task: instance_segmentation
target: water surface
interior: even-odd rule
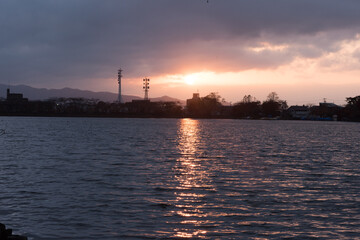
[[[0,220],[19,234],[23,234],[34,240],[93,239],[270,239],[357,239],[360,235],[360,129],[359,123],[286,121],[203,120],[181,119],[128,119],[0,117],[0,128],[6,131],[0,138]]]

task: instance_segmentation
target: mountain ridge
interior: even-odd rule
[[[75,88],[66,87],[59,89],[37,88],[32,87],[27,85],[14,85],[10,86],[5,84],[0,84],[0,98],[6,98],[6,91],[9,87],[11,93],[22,93],[24,97],[30,100],[46,100],[52,98],[62,98],[60,97],[69,98],[76,98],[97,99],[101,101],[109,102],[113,102],[117,100],[118,94],[104,91],[97,92],[88,90],[83,90]],[[185,104],[185,101],[164,95],[163,97],[150,98],[150,100],[155,102],[164,101],[169,101],[180,102],[181,104]],[[130,102],[133,100],[139,100],[144,99],[138,96],[130,95],[122,95],[123,101],[126,102]]]

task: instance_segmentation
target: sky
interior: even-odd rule
[[[360,0],[208,0],[160,0],[0,0],[0,83],[14,85],[25,84],[33,87],[54,88],[72,87],[85,90],[117,92],[117,68],[123,68],[122,93],[128,95],[143,95],[142,78],[150,78],[150,97],[170,96],[182,99],[190,98],[195,91],[203,96],[215,91],[229,102],[236,103],[249,93],[262,102],[270,92],[277,92],[280,98],[287,101],[290,105],[315,104],[324,101],[345,104],[345,98],[360,95]]]

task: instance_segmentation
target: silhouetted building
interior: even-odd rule
[[[333,121],[341,120],[343,113],[343,111],[344,107],[339,106],[333,103],[332,103],[322,102],[324,103],[319,103],[319,106],[315,106],[310,109],[311,113],[310,114],[310,118],[314,120],[335,120]]]
[[[187,99],[186,106],[188,107],[194,103],[197,103],[201,101],[199,93],[193,93],[193,95],[192,99]]]
[[[7,91],[6,100],[0,103],[0,114],[13,114],[24,113],[28,111],[29,109],[28,103],[29,103],[27,98],[23,98],[23,94],[17,93],[10,93],[10,89],[7,89]]]
[[[210,117],[212,118],[217,117],[221,117],[221,104],[218,97],[215,93],[212,93],[204,97],[200,97],[198,93],[194,93],[192,99],[187,99],[186,110],[186,115],[190,117],[203,118]]]
[[[332,108],[339,108],[341,107],[333,103],[322,102],[324,103],[319,103],[320,108],[321,107]]]
[[[7,92],[6,100],[0,102],[0,115],[47,115],[56,113],[56,106],[55,102],[51,101],[30,101],[26,98],[23,97],[23,94],[17,93],[11,93],[9,88]]]
[[[306,106],[292,106],[287,110],[290,116],[295,119],[307,119],[309,116],[310,112],[310,108]]]
[[[8,101],[15,102],[27,102],[28,100],[27,98],[23,98],[23,94],[17,93],[10,93],[10,89],[7,89],[7,96],[6,100]]]
[[[149,101],[151,100],[132,100],[132,102],[130,102],[126,103],[129,113],[134,114],[149,114],[153,112],[154,105],[155,104]]]

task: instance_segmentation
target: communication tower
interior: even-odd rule
[[[148,92],[150,87],[149,85],[150,79],[146,78],[144,78],[143,81],[143,88],[145,92],[144,100],[149,100],[148,96]]]
[[[120,103],[122,103],[121,87],[121,83],[122,73],[123,70],[120,68],[118,71],[118,87],[119,85],[118,90],[118,97],[117,101]]]

